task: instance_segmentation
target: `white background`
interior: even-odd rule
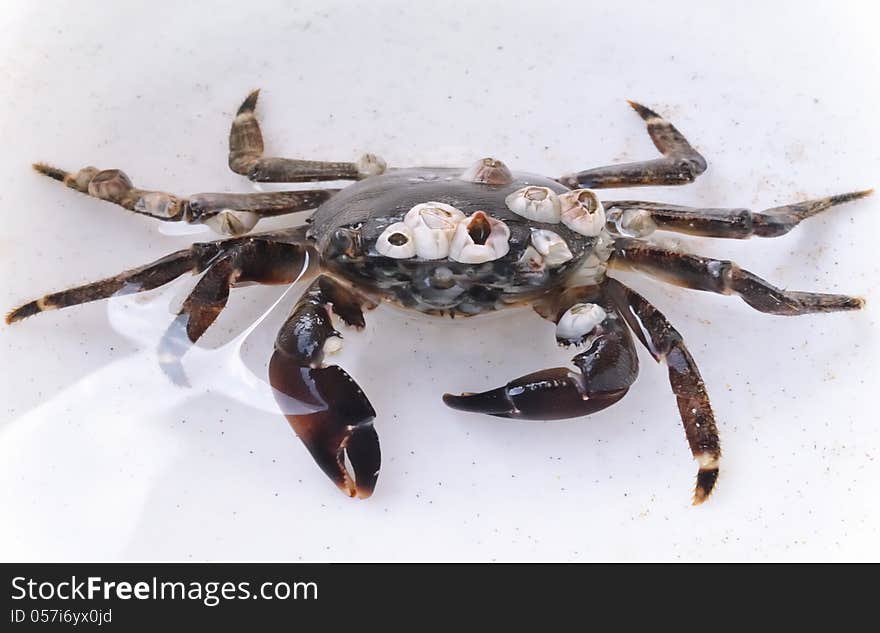
[[[877,414],[880,197],[835,209],[777,240],[686,240],[689,249],[734,260],[784,287],[854,293],[869,299],[864,312],[783,319],[755,313],[739,300],[672,288],[642,277],[623,276],[661,308],[686,337],[712,395],[724,448],[723,473],[712,500],[698,509],[689,505],[695,471],[664,371],[643,353],[641,378],[623,402],[588,419],[547,423],[504,421],[446,410],[439,397],[445,391],[488,389],[529,371],[565,364],[572,353],[555,348],[552,326],[527,310],[464,322],[432,322],[384,308],[369,315],[367,331],[349,335],[339,361],[358,379],[376,407],[384,461],[377,493],[368,501],[348,500],[331,486],[274,408],[262,381],[275,332],[297,289],[247,336],[239,336],[283,294],[279,289],[239,289],[203,344],[187,358],[192,388],[175,388],[158,369],[154,349],[190,279],[163,290],[46,314],[0,330],[0,509],[0,559],[506,560],[511,559],[880,559],[880,429]],[[254,190],[226,167],[227,135],[233,112],[250,89],[263,88],[259,110],[270,154],[346,161],[373,150],[394,165],[465,165],[484,155],[497,155],[514,168],[556,175],[609,162],[654,158],[655,150],[625,98],[639,100],[668,116],[709,159],[710,169],[691,187],[608,194],[708,206],[768,206],[876,185],[880,176],[875,3],[721,3],[701,7],[660,3],[451,2],[431,11],[424,3],[103,3],[7,1],[0,19],[0,186],[2,291],[4,310],[41,294],[139,265],[210,234],[168,234],[168,227],[66,189],[29,169],[37,159],[73,169],[89,164],[124,168],[138,185],[181,193]]]

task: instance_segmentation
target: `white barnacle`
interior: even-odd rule
[[[385,161],[380,157],[374,154],[368,153],[364,153],[355,163],[359,177],[364,178],[371,176],[380,175],[385,172],[387,166]]]
[[[556,193],[547,187],[535,186],[526,186],[512,193],[505,198],[505,203],[512,212],[531,220],[548,223],[560,223],[560,203]]]
[[[646,210],[634,208],[635,209],[627,209],[615,217],[614,221],[618,232],[622,235],[630,237],[644,237],[654,232],[657,227],[650,212]]]
[[[502,221],[492,217],[481,211],[477,211],[472,215],[463,219],[458,224],[450,248],[449,256],[452,260],[469,264],[477,264],[499,259],[508,253],[509,247],[510,230]]]
[[[567,244],[563,238],[554,232],[548,230],[538,229],[532,229],[531,234],[531,243],[535,249],[543,258],[545,264],[549,267],[557,267],[573,258],[573,255]]]
[[[415,253],[418,257],[430,260],[446,258],[449,254],[451,242],[455,233],[457,225],[465,218],[464,213],[450,205],[438,202],[428,202],[415,205],[404,216],[403,223],[412,230],[414,237]]]
[[[512,182],[512,175],[508,167],[501,161],[494,158],[488,157],[479,160],[466,170],[463,173],[460,178],[465,181],[481,184],[494,185],[504,185]]]
[[[577,189],[558,196],[561,208],[561,222],[574,231],[585,236],[597,236],[603,230],[606,220],[604,208],[594,191],[587,189]]]
[[[206,219],[202,222],[207,225],[219,234],[235,236],[249,232],[259,221],[259,215],[253,212],[228,209],[224,209]]]
[[[597,326],[607,317],[605,310],[599,305],[591,303],[577,303],[567,310],[559,320],[556,330],[556,337],[561,341],[576,343],[581,341]]]
[[[545,267],[544,257],[533,246],[528,245],[517,262],[518,268],[527,273],[539,273],[543,271]]]
[[[138,198],[134,205],[134,209],[136,212],[160,218],[176,218],[180,213],[182,208],[181,201],[173,195],[161,192],[146,192]]]
[[[414,235],[412,229],[402,222],[397,222],[387,227],[380,235],[377,239],[375,247],[379,253],[388,257],[396,259],[402,259],[414,257],[416,253]]]

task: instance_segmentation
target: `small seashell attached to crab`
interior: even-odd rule
[[[252,212],[228,209],[223,209],[206,219],[202,222],[221,235],[237,236],[248,232],[256,225],[260,218],[257,214]]]
[[[541,229],[532,229],[531,234],[531,243],[534,248],[541,256],[545,265],[551,268],[557,267],[573,259],[573,255],[568,245],[564,239],[556,233],[552,231]]]
[[[503,185],[511,183],[513,179],[512,175],[508,167],[501,161],[491,157],[487,157],[477,161],[460,175],[461,180],[480,184],[495,185]]]
[[[412,231],[414,236],[415,253],[418,257],[429,260],[443,259],[449,255],[450,245],[458,224],[465,218],[464,213],[450,205],[438,202],[429,202],[415,205],[405,215],[403,221]]]
[[[480,210],[458,223],[450,247],[449,258],[455,261],[468,264],[477,264],[496,260],[505,256],[509,250],[510,230],[502,221],[492,217]]]
[[[645,237],[653,233],[657,227],[650,212],[644,209],[626,209],[622,211],[617,210],[611,218],[619,234],[624,236],[637,238],[641,237]]]
[[[603,206],[594,191],[587,189],[577,189],[558,196],[561,209],[561,221],[570,229],[580,234],[591,237],[599,235],[605,227],[606,218]]]
[[[556,337],[559,343],[565,345],[577,345],[583,343],[593,330],[606,319],[607,314],[601,306],[591,303],[577,303],[567,310],[559,320],[556,330]]]
[[[413,230],[403,222],[397,222],[387,227],[380,235],[377,239],[375,247],[379,253],[388,257],[396,259],[404,259],[414,257],[416,253],[415,240],[415,236]]]
[[[505,198],[505,203],[510,210],[518,215],[534,221],[555,224],[561,222],[560,211],[560,203],[557,194],[547,187],[535,186],[526,186],[512,193]]]

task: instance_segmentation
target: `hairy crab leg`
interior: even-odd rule
[[[737,295],[753,308],[764,313],[789,316],[861,309],[864,305],[864,299],[843,295],[790,291],[777,288],[761,278],[731,261],[719,260],[662,248],[639,240],[622,238],[615,241],[614,251],[608,265],[618,269],[635,270],[649,274],[663,281],[686,288],[730,295]]]
[[[730,238],[741,239],[753,236],[766,237],[777,237],[788,233],[802,221],[835,206],[863,198],[873,193],[872,189],[841,194],[772,208],[757,212],[742,208],[705,208],[681,206],[655,202],[629,200],[617,201],[602,201],[611,225],[617,225],[618,232],[628,233],[627,225],[632,225],[637,236],[642,237],[658,229],[705,237]]]
[[[371,154],[366,154],[354,163],[317,161],[263,156],[264,146],[262,134],[254,113],[260,90],[256,90],[249,94],[238,110],[230,131],[229,144],[229,166],[232,171],[245,176],[253,181],[286,183],[337,180],[358,180],[383,173],[386,167],[383,159]]]
[[[638,371],[638,360],[632,339],[626,325],[612,306],[598,299],[603,304],[583,302],[568,306],[560,313],[550,318],[557,323],[557,341],[562,345],[585,345],[586,349],[571,360],[580,372],[567,368],[551,368],[518,378],[499,388],[480,393],[467,393],[459,395],[445,394],[442,399],[450,407],[465,411],[490,414],[501,417],[527,419],[559,419],[583,416],[604,409],[622,398],[636,378]]]
[[[274,389],[278,404],[291,426],[325,474],[348,496],[366,498],[372,494],[377,481],[381,460],[378,436],[373,425],[375,411],[364,393],[348,373],[338,366],[324,364],[325,354],[337,349],[341,335],[334,329],[328,307],[331,303],[333,312],[350,326],[364,327],[363,309],[372,309],[376,304],[365,296],[325,275],[320,275],[308,288],[279,332],[269,366],[269,381]]]
[[[663,158],[645,161],[599,167],[561,177],[558,181],[571,188],[588,188],[592,189],[654,185],[679,185],[691,183],[706,170],[707,164],[705,160],[673,125],[655,112],[640,104],[629,101],[630,106],[639,114],[646,123],[648,132],[657,149],[661,152]]]
[[[187,273],[194,274],[202,273],[221,257],[240,246],[247,237],[192,244],[190,248],[174,252],[158,259],[151,263],[128,270],[108,278],[46,295],[12,310],[6,316],[7,325],[45,311],[54,310],[120,295],[148,291],[159,287]],[[261,240],[290,245],[304,243],[305,226],[282,231],[259,234]]]
[[[665,362],[668,368],[670,385],[676,397],[680,414],[691,451],[699,466],[693,501],[696,506],[705,501],[711,493],[718,478],[721,453],[719,437],[707,391],[695,362],[679,334],[662,313],[640,295],[616,280],[608,277],[604,284],[606,292],[630,327],[657,362]]]
[[[127,175],[119,169],[101,170],[90,166],[73,173],[41,163],[37,163],[33,165],[37,171],[63,183],[81,193],[116,204],[133,212],[164,221],[183,221],[208,225],[217,232],[226,235],[239,235],[249,232],[261,218],[315,209],[340,190],[323,189],[246,194],[224,193],[199,193],[184,198],[165,192],[143,190],[135,187]]]

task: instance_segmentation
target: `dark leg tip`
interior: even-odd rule
[[[868,197],[874,193],[874,188],[869,189],[831,196],[831,201],[832,205],[842,204],[848,202]]]
[[[11,324],[37,314],[42,311],[35,300],[28,303],[8,312],[5,317],[5,321],[7,324]]]
[[[254,112],[259,95],[260,91],[258,88],[250,93],[241,105],[237,111],[237,115]]]
[[[651,118],[662,118],[657,113],[650,109],[645,106],[631,100],[627,100],[628,104],[646,121]]]
[[[706,501],[714,488],[719,474],[719,468],[713,468],[711,469],[702,469],[698,471],[697,480],[693,500],[693,505],[699,505]]]
[[[40,173],[59,181],[64,181],[69,174],[63,170],[41,162],[37,162],[32,165],[33,168]]]

